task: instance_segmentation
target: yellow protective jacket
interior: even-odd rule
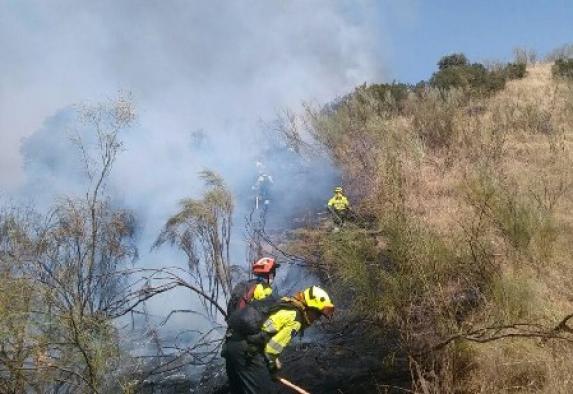
[[[255,287],[253,293],[253,299],[256,300],[262,300],[272,295],[273,289],[269,286],[261,283],[257,283]]]
[[[235,310],[244,308],[249,303],[253,300],[262,300],[268,297],[272,296],[272,287],[265,283],[258,283],[254,280],[240,282],[232,289],[227,309],[228,316]]]
[[[272,359],[276,359],[284,349],[290,342],[293,337],[302,329],[304,316],[302,312],[296,308],[286,306],[271,314],[263,324],[262,329],[263,332],[271,336],[265,346],[264,352],[266,357]]]
[[[349,202],[347,198],[343,195],[339,196],[335,194],[328,202],[328,206],[333,208],[338,211],[343,210],[345,210],[349,208]]]

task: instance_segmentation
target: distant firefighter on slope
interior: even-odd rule
[[[334,189],[334,196],[329,200],[327,205],[328,209],[332,215],[335,223],[338,227],[342,227],[348,216],[350,209],[350,205],[347,197],[343,193],[342,187],[338,186]]]

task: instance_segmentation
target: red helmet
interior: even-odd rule
[[[254,262],[252,266],[252,270],[253,274],[258,275],[265,275],[274,274],[275,269],[280,265],[274,260],[276,259],[269,257],[264,257]]]

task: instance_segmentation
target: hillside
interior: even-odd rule
[[[550,64],[528,65],[524,78],[508,79],[503,88],[476,95],[473,86],[439,89],[429,84],[397,96],[388,85],[361,87],[327,111],[308,109],[305,118],[315,138],[342,169],[344,186],[355,205],[356,219],[339,232],[326,232],[323,227],[298,230],[289,244],[290,251],[306,258],[337,292],[342,306],[337,321],[368,320],[371,334],[400,342],[397,350],[367,367],[371,370],[386,370],[393,360],[407,360],[413,381],[407,389],[425,393],[470,392],[518,392],[567,393],[573,391],[573,369],[570,360],[573,355],[573,342],[570,315],[573,311],[571,284],[573,277],[573,205],[571,159],[573,136],[573,84],[553,77]],[[371,390],[389,391],[383,381],[373,379]]]
[[[226,303],[235,284],[248,276],[245,261],[234,255],[232,238],[244,225],[248,261],[266,255],[275,257],[285,265],[275,283],[278,294],[288,294],[319,282],[333,299],[337,309],[333,319],[315,324],[285,348],[282,374],[313,393],[438,393],[511,392],[566,393],[573,391],[573,300],[570,283],[573,279],[573,207],[571,159],[573,138],[573,60],[557,60],[555,64],[471,64],[462,53],[443,57],[432,77],[413,86],[399,83],[364,85],[325,106],[306,105],[300,114],[289,113],[275,124],[269,156],[291,167],[290,175],[275,183],[275,195],[290,194],[294,201],[270,197],[270,208],[258,209],[262,188],[247,187],[256,194],[237,194],[221,175],[211,170],[200,171],[197,193],[180,201],[162,220],[161,232],[153,236],[152,250],[170,248],[178,253],[173,265],[135,265],[143,244],[137,241],[145,216],[115,201],[109,183],[113,165],[124,150],[123,136],[138,119],[130,96],[76,108],[68,114],[79,134],[73,141],[79,153],[78,166],[86,169],[85,194],[65,194],[47,203],[47,211],[13,202],[0,207],[0,335],[2,339],[0,392],[176,393],[192,389],[196,394],[229,391],[221,349],[226,330]],[[341,173],[341,182],[353,206],[351,219],[336,231],[330,219],[313,220],[324,209],[321,195],[336,173]],[[290,191],[294,178],[308,177],[296,190],[309,189],[308,194]],[[57,161],[60,154],[46,156],[50,168],[68,167]],[[245,224],[233,221],[251,205],[251,215]],[[180,310],[175,302],[179,297],[186,302]],[[151,309],[156,300],[162,311]],[[282,210],[294,204],[299,210]],[[56,171],[53,179],[66,178]]]

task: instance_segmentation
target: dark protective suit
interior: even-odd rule
[[[221,354],[226,360],[226,369],[229,381],[231,394],[246,394],[273,393],[278,392],[276,385],[272,380],[262,349],[263,349],[266,337],[257,335],[250,338],[249,342],[241,336],[234,334],[229,329]],[[233,288],[228,305],[228,317],[236,310],[251,302],[253,294],[252,290],[256,285],[261,283],[255,279],[247,281],[241,282]],[[273,294],[267,297],[271,302],[278,301]]]
[[[226,368],[230,386],[231,393],[236,394],[256,394],[277,393],[278,389],[273,381],[262,352],[254,345],[249,344],[246,340],[237,338],[231,338],[224,344],[223,355],[226,360]]]
[[[290,297],[284,297],[271,311],[261,327],[259,332],[245,337],[233,333],[224,345],[223,355],[226,359],[226,367],[232,393],[275,393],[278,389],[272,379],[269,366],[276,368],[277,358],[295,335],[310,324],[302,309],[300,301]]]

